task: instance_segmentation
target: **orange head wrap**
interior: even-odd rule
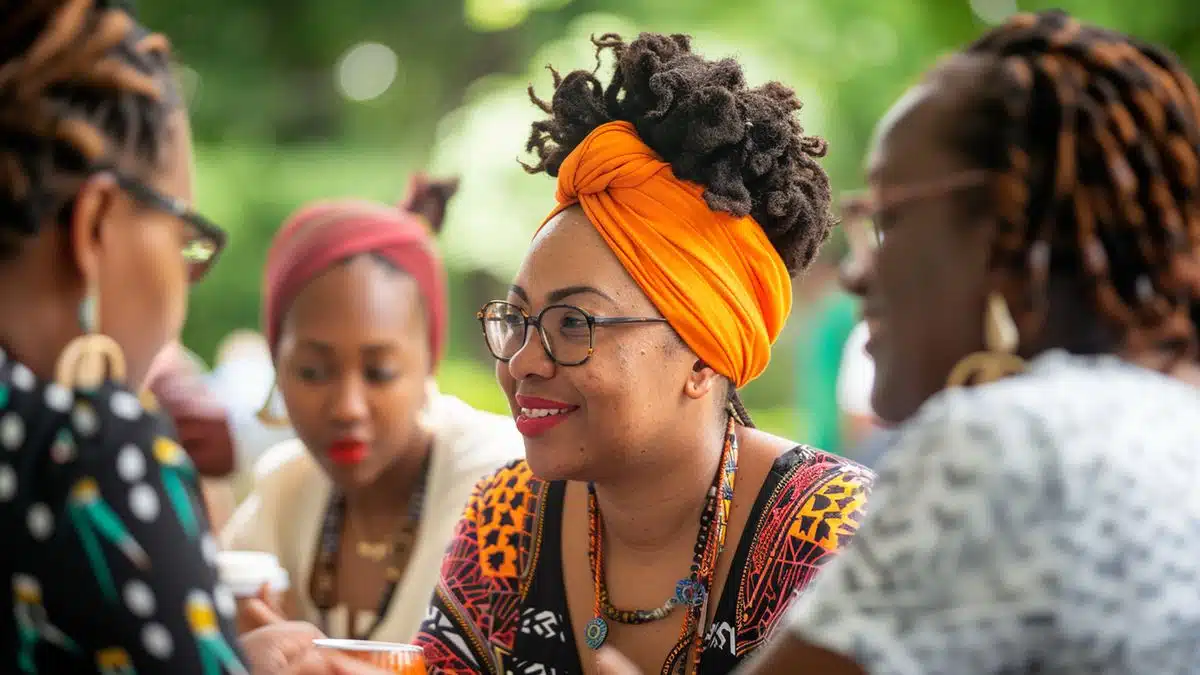
[[[556,205],[546,221],[577,202],[621,263],[674,329],[702,361],[741,387],[761,374],[769,362],[771,345],[780,333],[792,306],[791,275],[756,220],[713,210],[705,203],[703,186],[677,178],[669,165],[641,140],[630,122],[608,122],[594,129],[564,161],[557,176]]]

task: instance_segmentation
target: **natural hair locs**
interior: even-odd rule
[[[1164,50],[1106,29],[1080,23],[1061,11],[1019,15],[967,48],[968,54],[992,59],[999,74],[986,92],[996,116],[989,129],[964,142],[964,150],[997,174],[994,195],[1000,224],[993,254],[996,266],[1025,272],[1036,296],[1051,272],[1087,280],[1100,313],[1123,330],[1129,347],[1177,345],[1181,356],[1197,356],[1197,323],[1200,318],[1200,92],[1177,58]],[[997,136],[995,128],[1009,130]]]
[[[829,214],[830,194],[829,179],[817,161],[826,152],[825,140],[805,134],[795,113],[802,107],[793,90],[775,81],[753,88],[747,87],[741,65],[731,57],[711,61],[693,52],[688,36],[644,33],[628,44],[616,33],[593,38],[598,60],[595,70],[576,70],[564,76],[551,69],[555,90],[549,102],[529,91],[532,102],[550,117],[533,123],[526,147],[538,160],[524,166],[528,172],[556,176],[564,160],[596,127],[615,120],[632,123],[641,139],[670,165],[677,176],[703,186],[705,200],[711,209],[755,218],[793,275],[808,267],[828,235],[832,222]],[[612,52],[615,62],[611,80],[605,86],[597,77],[603,52]]]
[[[0,255],[12,255],[20,237],[34,234],[71,193],[59,194],[62,186],[128,154],[148,161],[158,159],[173,90],[168,73],[169,45],[163,36],[146,32],[120,4],[109,0],[3,0],[6,19],[0,30]]]

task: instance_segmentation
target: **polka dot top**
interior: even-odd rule
[[[233,620],[236,605],[229,591],[218,586],[215,569],[216,544],[208,528],[194,468],[164,419],[144,410],[134,393],[109,384],[94,392],[73,391],[38,380],[26,366],[9,361],[0,350],[0,593],[0,605],[11,602],[12,612],[0,612],[0,673],[43,675],[51,673],[244,675],[247,671],[237,651]]]

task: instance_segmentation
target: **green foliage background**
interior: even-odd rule
[[[345,195],[396,200],[410,171],[426,168],[463,175],[463,189],[453,207],[444,240],[452,275],[453,319],[450,361],[442,371],[443,387],[485,408],[502,409],[472,316],[477,304],[512,272],[533,228],[549,205],[553,187],[545,177],[526,177],[516,166],[534,111],[523,99],[526,84],[550,85],[543,66],[551,61],[561,69],[594,66],[588,36],[614,30],[630,35],[642,30],[692,33],[706,55],[735,54],[747,65],[751,79],[777,78],[797,87],[806,103],[805,126],[829,139],[831,150],[826,165],[839,189],[857,187],[860,160],[874,124],[887,107],[937,57],[977,35],[987,24],[981,17],[1004,15],[1014,0],[672,0],[665,2],[622,0],[213,0],[195,3],[143,0],[138,6],[144,23],[171,36],[189,86],[199,166],[199,208],[231,231],[234,243],[212,278],[195,290],[185,341],[206,359],[229,330],[258,325],[259,274],[271,233],[295,206],[311,198]],[[1057,4],[1081,16],[1161,42],[1178,51],[1193,68],[1200,63],[1200,4],[1192,0],[1071,0]],[[385,95],[368,102],[348,102],[338,93],[333,72],[341,54],[364,40],[385,44],[397,53],[400,75]],[[766,426],[794,435],[795,361],[790,346],[804,329],[805,311],[799,307],[769,373],[747,391],[748,403]],[[1021,10],[1051,7],[1051,2],[1020,2]]]

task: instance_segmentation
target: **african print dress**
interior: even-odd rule
[[[423,647],[431,673],[547,674],[581,673],[580,657],[568,611],[562,569],[561,538],[565,482],[544,482],[534,477],[527,464],[519,460],[477,484],[443,564],[441,579],[416,643]],[[700,666],[700,673],[727,673],[764,642],[798,592],[806,586],[824,562],[852,538],[864,508],[872,476],[868,470],[831,454],[800,446],[778,457],[758,494],[706,638]]]
[[[0,605],[11,605],[11,611],[0,612],[0,673],[42,675],[54,673],[117,675],[168,673],[175,675],[239,675],[247,672],[237,652],[232,620],[236,607],[231,593],[216,586],[215,559],[217,546],[209,531],[193,466],[164,420],[144,410],[134,394],[108,384],[95,392],[81,392],[38,381],[29,369],[0,355],[0,593]]]

